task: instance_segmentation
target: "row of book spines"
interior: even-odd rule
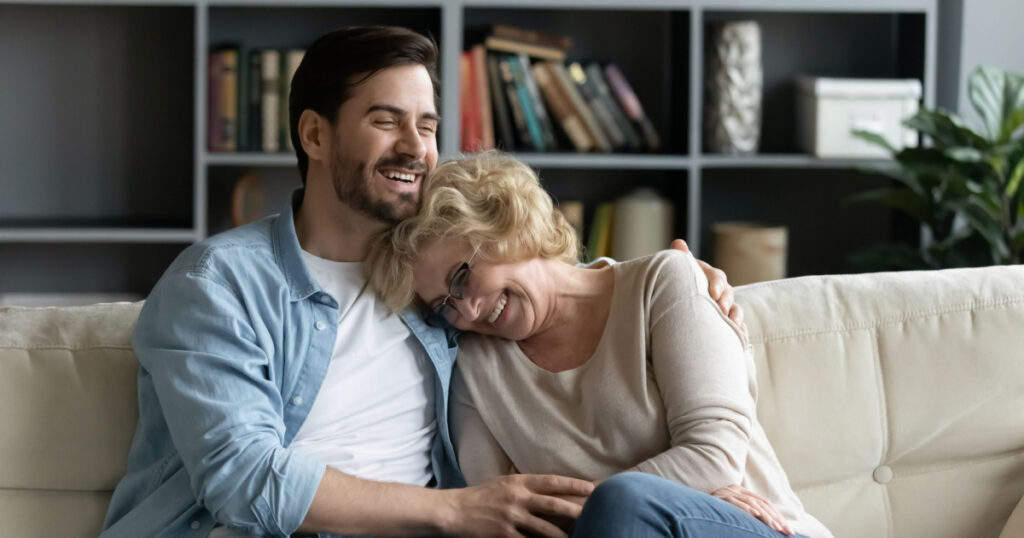
[[[208,57],[208,117],[207,144],[210,151],[221,152],[249,151],[260,152],[292,151],[288,111],[288,98],[291,78],[301,61],[305,51],[297,49],[280,50],[274,49],[249,50],[248,58],[242,59],[239,46],[213,48]]]
[[[658,151],[661,140],[632,89],[616,65],[570,63],[568,67],[558,60],[544,60],[531,63],[526,52],[515,54],[491,51],[479,44],[463,54],[460,68],[462,151],[493,148],[499,140],[503,148],[542,152],[559,150],[553,126],[555,120],[571,143],[571,149],[579,152]]]

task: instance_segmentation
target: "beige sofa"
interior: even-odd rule
[[[742,287],[738,293],[758,356],[759,415],[801,499],[839,538],[882,537],[1024,537],[1024,434],[1024,266],[934,272],[800,278]],[[141,304],[122,303],[84,307],[41,309],[0,308],[0,533],[4,536],[96,536],[112,490],[121,475],[136,421],[136,365],[129,338]]]

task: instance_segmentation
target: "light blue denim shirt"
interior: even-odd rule
[[[288,449],[309,412],[326,374],[337,334],[338,303],[314,281],[304,264],[294,226],[294,206],[303,199],[300,189],[281,214],[220,234],[188,248],[169,267],[147,299],[133,336],[133,346],[140,363],[138,382],[139,421],[128,459],[126,474],[116,488],[105,520],[103,537],[207,536],[217,522],[255,535],[288,536],[302,523],[326,466]],[[436,481],[441,488],[465,485],[456,465],[447,422],[448,389],[457,348],[441,330],[428,327],[415,312],[405,312],[401,317],[424,347],[433,364],[437,433],[431,456]]]

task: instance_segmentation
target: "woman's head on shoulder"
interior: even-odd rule
[[[367,260],[367,272],[374,287],[392,309],[400,310],[420,299],[428,308],[445,299],[452,283],[462,284],[464,263],[468,268],[471,283],[482,285],[492,276],[491,288],[500,286],[499,280],[514,287],[515,281],[528,279],[546,262],[554,261],[572,263],[578,261],[579,239],[543,188],[537,175],[529,166],[508,155],[493,150],[451,159],[439,165],[424,182],[421,209],[417,215],[401,223],[374,242]],[[479,321],[486,322],[496,311],[501,318],[509,295],[496,288],[477,306],[483,309]]]

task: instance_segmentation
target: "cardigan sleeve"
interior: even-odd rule
[[[645,290],[649,297],[648,323],[650,350],[649,363],[662,396],[671,445],[669,449],[638,464],[640,470],[680,482],[700,491],[710,492],[727,485],[742,483],[756,409],[752,362],[739,329],[724,315],[707,293],[707,281],[690,254],[666,252],[659,255],[661,262],[651,274]]]

